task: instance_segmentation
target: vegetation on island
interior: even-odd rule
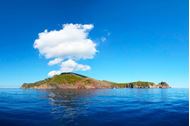
[[[151,82],[140,81],[127,83],[120,83],[112,82],[104,80],[103,81],[94,79],[89,77],[74,73],[61,73],[63,74],[53,76],[52,78],[48,78],[34,83],[24,83],[22,86],[22,88],[27,88],[46,89],[55,89],[59,88],[64,89],[88,89],[105,88],[169,88],[170,86],[166,82],[162,82],[158,84]]]

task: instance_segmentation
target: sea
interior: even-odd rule
[[[189,126],[189,94],[188,89],[179,89],[175,88],[165,89],[137,89],[96,89],[64,90],[45,90],[23,89],[0,89],[0,126]]]

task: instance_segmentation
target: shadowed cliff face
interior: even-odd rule
[[[24,83],[22,86],[22,88],[26,88],[43,89],[89,89],[108,88],[167,88],[171,87],[165,82],[162,82],[158,84],[156,84],[152,82],[147,82],[141,81],[126,83],[116,83],[114,82],[97,80],[89,77],[78,74],[72,73],[63,73],[59,75],[55,75],[54,77],[45,79],[34,83]]]

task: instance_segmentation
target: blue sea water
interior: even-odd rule
[[[175,89],[108,89],[86,90],[34,90],[12,89],[0,89],[0,126],[188,126],[189,121],[188,113],[189,115],[189,106],[188,89]]]

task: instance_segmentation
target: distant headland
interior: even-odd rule
[[[91,89],[108,88],[170,88],[169,84],[168,84],[165,82],[161,82],[158,84],[151,82],[140,81],[127,83],[119,83],[102,80],[98,80],[82,75],[74,73],[61,73],[63,74],[53,76],[52,78],[48,78],[37,82],[31,83],[25,83],[20,87],[26,89],[30,88],[39,89]]]

